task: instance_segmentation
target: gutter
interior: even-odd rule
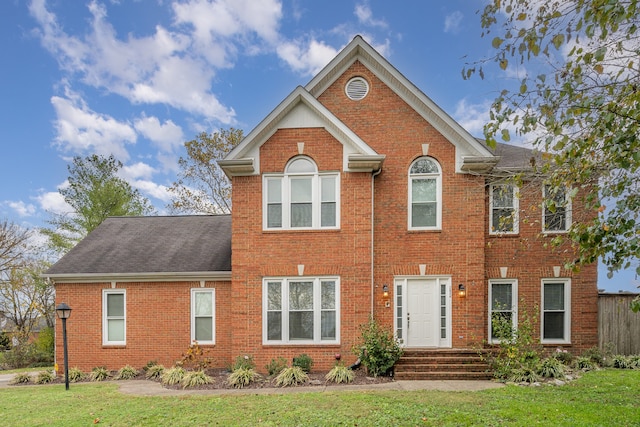
[[[210,272],[151,272],[129,273],[99,273],[43,274],[40,276],[55,283],[91,283],[116,282],[159,282],[212,280],[221,281],[231,281],[231,271],[212,271]]]

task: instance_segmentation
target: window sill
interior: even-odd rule
[[[289,228],[291,229],[262,229],[263,233],[268,234],[277,234],[290,232],[295,233],[318,233],[337,232],[341,232],[341,228],[330,228],[314,229],[310,229],[304,228],[306,229]]]
[[[126,348],[126,344],[107,344],[103,343],[102,346],[103,349],[124,349]]]
[[[440,233],[443,231],[442,228],[429,229],[411,228],[407,230],[410,233]]]
[[[520,236],[519,232],[501,232],[503,233],[497,232],[489,232],[489,236],[492,237],[503,238],[516,237],[520,237]]]
[[[332,347],[336,348],[340,348],[341,344],[336,342],[320,343],[311,342],[297,343],[273,343],[263,342],[262,345],[263,347],[274,348],[283,348],[298,347],[307,346],[328,348]]]

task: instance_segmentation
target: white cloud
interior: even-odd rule
[[[444,32],[449,33],[457,34],[460,30],[462,21],[464,16],[460,11],[455,11],[445,17],[444,28]]]
[[[134,126],[137,131],[145,137],[150,140],[163,152],[172,152],[177,148],[181,146],[184,140],[184,136],[181,127],[170,120],[160,123],[160,120],[156,117],[148,117],[144,116],[134,122]]]
[[[125,146],[136,142],[137,137],[133,128],[127,123],[120,122],[110,116],[93,112],[83,100],[67,90],[66,98],[54,96],[50,99],[56,114],[54,125],[56,132],[56,136],[54,142],[65,151],[69,151],[75,154],[83,155],[89,152],[107,156],[111,154],[124,162],[130,157]]]
[[[456,108],[453,117],[461,126],[474,136],[478,137],[482,137],[484,124],[489,120],[489,112],[492,102],[488,100],[486,100],[479,104],[469,104],[466,99],[462,99],[456,104]]]
[[[383,20],[378,20],[373,17],[373,13],[368,3],[363,3],[359,4],[356,4],[354,12],[360,24],[374,27],[387,28],[388,24]]]
[[[36,207],[32,204],[27,204],[22,201],[6,201],[6,205],[15,211],[20,217],[24,217],[33,216],[36,212]]]
[[[141,178],[148,179],[152,177],[155,172],[156,172],[154,168],[147,164],[142,162],[139,162],[132,165],[125,165],[120,171],[119,175],[127,181],[133,181]]]
[[[166,203],[170,201],[171,197],[166,186],[158,184],[148,180],[135,180],[130,182],[133,187],[139,189],[144,193],[156,199],[158,199]]]
[[[74,212],[72,207],[66,203],[62,195],[58,192],[45,192],[36,197],[36,199],[39,203],[42,209],[48,212],[56,214],[70,214]],[[66,181],[63,185],[69,185]]]
[[[305,75],[313,75],[320,71],[337,53],[338,51],[325,43],[312,38],[310,41],[302,40],[295,40],[282,43],[277,49],[278,56],[286,62],[294,71],[299,72]]]

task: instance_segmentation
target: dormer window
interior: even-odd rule
[[[284,174],[265,174],[263,180],[264,195],[263,200],[264,213],[263,218],[264,229],[314,229],[339,228],[339,174],[335,172],[319,173],[316,165],[310,157],[298,156],[290,161],[286,166]]]

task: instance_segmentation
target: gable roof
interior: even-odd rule
[[[199,215],[192,216],[114,217],[108,218],[42,275],[55,281],[74,282],[162,280],[180,280],[231,279],[231,215]]]

